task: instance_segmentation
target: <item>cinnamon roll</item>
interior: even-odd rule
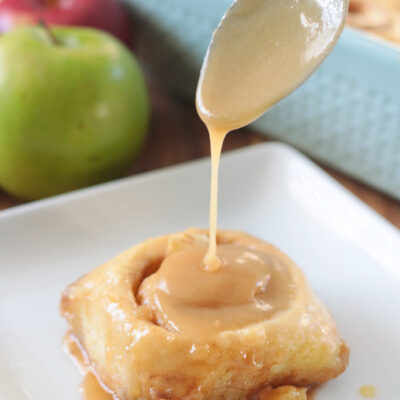
[[[81,352],[83,370],[95,375],[104,389],[120,400],[151,399],[220,399],[299,400],[306,399],[307,387],[327,381],[339,375],[347,366],[349,350],[340,337],[332,317],[310,289],[303,273],[288,257],[275,247],[247,234],[233,231],[219,231],[217,236],[218,254],[222,266],[214,272],[205,269],[202,261],[207,251],[208,237],[206,230],[190,229],[184,232],[152,239],[134,247],[94,270],[67,288],[62,296],[61,310],[69,325],[71,335]]]

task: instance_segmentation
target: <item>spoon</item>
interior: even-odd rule
[[[251,122],[305,81],[329,54],[337,41],[343,29],[348,8],[348,0],[236,0],[224,16],[214,34],[206,55],[201,71],[197,90],[196,101],[198,113],[207,126],[215,130],[226,131],[239,128]]]

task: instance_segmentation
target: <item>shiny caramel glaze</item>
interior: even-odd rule
[[[80,387],[80,391],[82,395],[83,400],[119,400],[110,393],[106,391],[104,387],[100,383],[94,372],[86,353],[85,352],[74,335],[70,332],[68,332],[64,339],[64,349],[71,357],[81,373],[84,377],[83,381]]]
[[[99,382],[95,375],[89,371],[85,376],[80,388],[82,395],[83,400],[118,400],[111,394],[106,392]]]
[[[158,324],[173,332],[180,332],[207,338],[221,331],[239,329],[271,318],[278,312],[286,310],[295,294],[295,289],[287,266],[272,255],[243,246],[232,244],[221,244],[217,249],[221,268],[211,273],[204,268],[203,260],[207,250],[207,247],[194,247],[172,254],[165,258],[157,272],[144,280],[139,291],[139,301],[152,307]]]

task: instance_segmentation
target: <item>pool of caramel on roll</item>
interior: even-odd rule
[[[207,251],[206,247],[193,247],[169,255],[163,262],[157,272],[146,278],[139,289],[138,297],[139,303],[149,305],[155,311],[157,324],[173,332],[181,332],[197,338],[207,338],[222,331],[239,329],[265,320],[288,307],[295,290],[287,266],[264,253],[247,247],[233,244],[223,244],[218,246],[217,253],[220,265],[218,269],[211,272],[204,268],[203,261]]]

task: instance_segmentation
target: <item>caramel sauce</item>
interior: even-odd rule
[[[196,106],[200,117],[208,128],[210,138],[212,166],[210,204],[210,244],[205,260],[206,269],[213,271],[219,269],[216,240],[217,214],[218,172],[222,144],[227,133],[250,123],[302,83],[324,59],[333,47],[343,27],[348,5],[348,1],[326,0],[276,0],[268,1],[262,0],[244,1],[239,0],[228,10],[214,34],[202,67],[196,95]]]
[[[377,391],[375,386],[371,385],[365,385],[361,387],[360,387],[359,391],[360,395],[364,397],[365,398],[373,398],[377,396]]]
[[[219,166],[222,147],[225,137],[228,132],[225,130],[220,130],[209,128],[211,155],[212,166],[210,190],[210,206],[209,229],[209,246],[208,251],[204,260],[206,270],[213,271],[218,270],[220,263],[217,254],[217,245],[216,241],[217,223],[218,195],[218,180]]]
[[[287,308],[295,290],[287,266],[260,251],[252,250],[246,247],[232,244],[218,245],[218,255],[221,268],[211,273],[204,269],[203,259],[207,251],[206,247],[194,247],[171,254],[164,261],[158,271],[144,280],[137,296],[142,304],[149,304],[155,311],[158,324],[173,332],[184,332],[195,337],[208,337],[221,331],[238,329],[273,317],[278,312]]]
[[[83,400],[116,400],[113,395],[105,391],[103,387],[99,383],[97,377],[93,373],[89,372],[85,376],[83,381],[80,387],[80,392],[81,390]]]
[[[68,332],[64,339],[63,346],[65,351],[69,354],[83,376],[86,374],[88,367],[88,363],[83,351],[78,342],[72,333]]]
[[[307,390],[307,400],[314,400],[318,398],[318,392],[322,385],[317,385],[312,387]]]
[[[80,390],[83,400],[118,400],[117,398],[103,388],[103,387],[99,382],[97,378],[90,370],[89,364],[83,350],[76,339],[71,333],[67,333],[64,339],[64,349],[72,358],[81,373],[84,377],[82,384],[80,386]]]

